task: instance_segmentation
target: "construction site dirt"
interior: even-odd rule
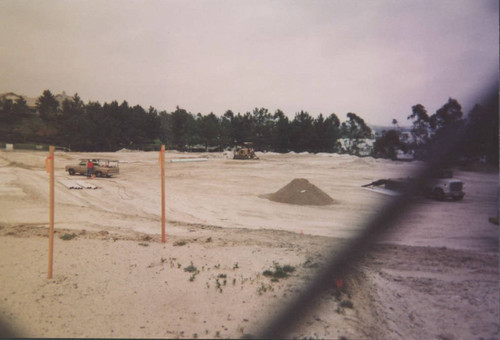
[[[335,154],[258,153],[256,161],[234,160],[232,153],[193,153],[167,152],[165,161],[167,242],[162,244],[160,235],[161,203],[160,172],[157,152],[123,152],[113,153],[55,153],[55,229],[53,279],[47,279],[47,260],[49,213],[49,177],[45,170],[46,152],[0,150],[0,319],[22,337],[213,338],[236,338],[257,333],[259,328],[289,302],[319,270],[329,256],[340,251],[392,197],[365,190],[360,186],[381,178],[401,178],[419,166],[419,162],[400,162]],[[498,338],[499,325],[498,226],[488,222],[489,217],[498,215],[498,172],[469,172],[455,169],[454,176],[464,181],[466,194],[462,201],[439,201],[416,197],[412,208],[400,221],[392,233],[374,247],[346,278],[332,277],[332,289],[323,297],[315,310],[289,335],[293,338],[450,339]],[[87,179],[65,173],[65,165],[86,158],[119,160],[120,174],[112,177]],[[173,159],[203,158],[203,162],[169,162]]]

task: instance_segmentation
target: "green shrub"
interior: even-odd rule
[[[65,240],[70,240],[78,236],[76,235],[78,234],[73,233],[71,234],[64,234],[60,236],[60,239]]]
[[[192,263],[188,266],[184,268],[184,271],[192,273],[197,271],[197,269],[193,264],[193,262],[190,262]]]
[[[275,282],[279,280],[280,278],[284,278],[288,277],[289,273],[293,272],[295,271],[295,267],[290,265],[281,266],[278,262],[274,262],[274,270],[264,270],[263,275],[267,277],[271,277],[271,281]]]
[[[344,308],[348,308],[352,309],[354,306],[352,301],[348,300],[344,300],[342,301],[341,301],[339,305]]]

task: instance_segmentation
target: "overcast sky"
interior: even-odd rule
[[[405,126],[413,105],[420,103],[432,114],[451,97],[457,99],[467,113],[484,86],[498,79],[499,57],[499,13],[497,0],[399,0],[217,1],[112,1],[72,0],[54,1],[0,0],[0,94],[9,91],[37,98],[46,88],[55,93],[79,94],[85,102],[90,100],[104,102],[127,100],[129,104],[171,111],[179,106],[193,113],[222,115],[226,110],[244,113],[263,106],[272,112],[281,108],[290,118],[302,109],[314,116],[335,113],[343,122],[347,112],[354,112],[372,124],[389,125],[394,117]]]

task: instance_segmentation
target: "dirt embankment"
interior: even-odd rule
[[[0,276],[3,298],[2,319],[16,327],[22,336],[77,337],[83,336],[104,337],[228,337],[233,338],[256,333],[263,324],[289,302],[318,271],[326,260],[345,246],[345,240],[268,230],[224,229],[199,225],[184,226],[189,233],[184,236],[170,236],[167,244],[162,244],[158,235],[63,229],[56,229],[55,275],[53,280],[46,280],[46,256],[48,232],[46,227],[21,225],[0,227],[0,242],[11,257],[2,256],[0,268],[9,268],[9,274]],[[324,294],[315,310],[291,333],[293,337],[398,339],[421,338],[458,339],[465,334],[467,338],[489,338],[494,336],[498,302],[491,298],[497,292],[498,258],[494,255],[439,248],[377,245],[339,286],[336,278],[332,278],[332,288]],[[294,267],[286,279],[263,275],[265,271],[275,271],[277,265]],[[470,315],[481,315],[480,320]]]
[[[69,229],[56,229],[55,248],[54,279],[46,279],[47,247],[47,227],[21,225],[0,227],[0,242],[2,252],[10,252],[10,259],[4,256],[0,258],[0,268],[9,268],[9,274],[0,276],[4,302],[0,314],[5,321],[15,326],[21,336],[36,337],[112,337],[237,338],[247,334],[256,334],[261,326],[291,300],[316,273],[330,251],[339,251],[345,242],[322,237],[267,230],[224,229],[197,225],[186,226],[189,235],[169,237],[167,244],[162,244],[157,236],[138,233],[124,235],[102,231],[76,231]],[[335,294],[335,282],[332,278],[332,290],[322,299],[321,306],[332,312],[326,315],[316,312],[305,320],[292,334],[297,337],[337,338],[343,336],[359,338],[367,336],[366,332],[347,319],[355,317],[356,307],[343,307],[339,304],[352,300],[356,306],[355,294],[347,290]],[[285,276],[278,268],[292,268]],[[346,281],[345,288],[350,289],[350,284]]]
[[[498,299],[494,296],[498,295],[498,254],[430,247],[413,247],[393,245],[379,245],[365,260],[361,272],[364,282],[359,293],[365,296],[367,306],[371,306],[370,310],[365,310],[364,314],[377,321],[378,327],[372,331],[378,338],[391,339],[495,339],[498,335]]]

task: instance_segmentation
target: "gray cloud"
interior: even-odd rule
[[[178,105],[192,112],[223,114],[227,109],[243,113],[261,105],[273,111],[279,108],[290,116],[303,108],[314,115],[336,113],[342,120],[347,112],[356,112],[373,124],[389,124],[393,117],[404,123],[414,103],[421,103],[431,111],[438,109],[450,96],[459,100],[467,110],[472,105],[474,96],[488,80],[498,78],[498,4],[494,1],[457,0],[417,1],[242,1],[10,1],[2,0],[0,4],[0,35],[1,49],[0,92],[13,91],[37,97],[44,90],[78,92],[84,100],[127,100],[131,104],[152,105],[158,109],[172,110]]]

